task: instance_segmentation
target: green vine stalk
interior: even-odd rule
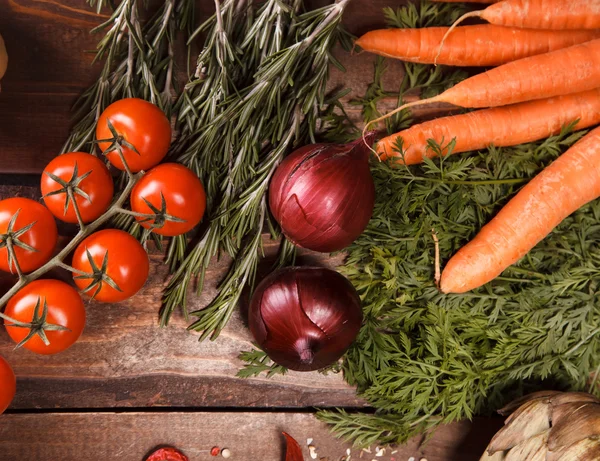
[[[41,277],[51,270],[58,267],[71,271],[74,269],[64,263],[65,258],[73,252],[82,241],[119,213],[121,213],[122,207],[137,182],[144,174],[144,172],[138,173],[129,175],[127,184],[113,203],[106,212],[94,221],[81,227],[78,232],[59,253],[39,268],[29,273],[25,274],[18,270],[19,279],[0,299],[0,309],[2,309],[15,294],[29,283]],[[0,312],[0,317],[14,325],[21,323]],[[78,206],[74,200],[73,204],[76,210]],[[7,246],[10,252],[11,245]]]

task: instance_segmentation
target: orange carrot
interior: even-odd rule
[[[488,7],[484,10],[470,12],[463,15],[449,28],[441,42],[438,53],[440,55],[449,36],[462,21],[471,17],[478,17],[484,19],[492,24],[506,26],[526,28],[559,30],[572,29],[595,29],[600,27],[600,0],[505,0]]]
[[[592,41],[547,53],[511,62],[466,79],[453,87],[434,97],[405,104],[391,112],[366,124],[364,131],[372,124],[379,122],[404,109],[419,105],[444,102],[467,108],[492,107],[580,92],[598,87],[600,83],[600,38]]]
[[[377,144],[377,151],[382,159],[395,157],[399,163],[414,164],[422,162],[424,156],[432,157],[436,154],[427,148],[427,141],[432,138],[439,144],[446,144],[454,138],[457,139],[452,154],[486,148],[492,144],[498,147],[511,146],[534,141],[556,134],[565,126],[578,120],[576,129],[583,129],[600,123],[600,87],[589,91],[489,109],[485,109],[464,114],[440,118],[419,124],[380,140]],[[401,138],[404,148],[404,156],[394,150],[394,147]]]
[[[498,2],[502,0],[429,0],[434,2],[451,3],[486,3],[486,4]]]
[[[458,251],[450,260],[444,269],[441,278],[441,291],[445,293],[463,293],[481,286],[497,277],[508,267],[518,261],[568,216],[584,205],[600,196],[600,128],[596,128],[573,146],[534,178],[513,198],[502,209],[479,233],[474,239]]]
[[[600,0],[505,0],[494,4],[481,11],[468,12],[456,21],[455,25],[470,17],[478,17],[496,25],[541,29],[591,29],[600,28]]]
[[[595,39],[600,37],[600,30],[554,31],[503,27],[490,24],[459,27],[450,35],[437,59],[438,64],[458,66],[495,66],[523,58],[563,48]],[[406,61],[428,64],[434,63],[443,37],[449,28],[445,27],[433,27],[431,28],[405,29],[386,29],[370,31],[357,40],[356,44],[366,51],[388,57],[396,58]]]

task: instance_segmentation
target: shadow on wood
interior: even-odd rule
[[[474,423],[470,425],[468,430],[462,439],[457,440],[455,447],[448,454],[451,459],[459,460],[463,459],[465,453],[472,455],[479,454],[481,456],[494,435],[503,425],[503,418],[498,417],[485,419],[477,418]]]

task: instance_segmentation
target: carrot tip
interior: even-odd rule
[[[367,141],[366,137],[366,133],[369,126],[369,125],[374,122],[368,122],[363,129],[362,134],[362,138],[363,142],[370,151],[376,155],[380,162],[382,160],[379,156],[378,152],[374,149],[372,147]]]
[[[457,26],[466,19],[470,17],[481,17],[481,11],[473,11],[465,14],[456,20],[446,32],[443,37],[441,41],[439,46],[438,51],[434,59],[434,65],[437,66],[437,62],[441,54],[444,45],[448,37]]]

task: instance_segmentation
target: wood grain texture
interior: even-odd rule
[[[191,461],[207,461],[221,458],[210,457],[210,449],[214,446],[230,449],[232,461],[283,461],[285,448],[281,432],[286,431],[296,439],[303,449],[305,459],[311,460],[306,442],[311,437],[320,461],[339,461],[346,456],[349,445],[335,439],[327,432],[327,428],[310,414],[281,413],[95,413],[79,414],[67,414],[5,415],[0,419],[0,444],[3,460],[68,461],[98,461],[115,460],[140,461],[159,445],[175,446],[187,455]],[[388,449],[383,456],[376,457],[375,447],[371,447],[370,453],[351,448],[351,460],[405,461],[412,457],[418,460],[424,457],[429,461],[477,461],[491,436],[499,427],[500,421],[477,420],[473,423],[465,422],[441,427],[424,447],[417,438],[405,446],[392,450]]]

